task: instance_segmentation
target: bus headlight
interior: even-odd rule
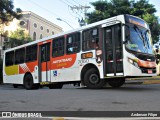
[[[134,63],[132,59],[128,58],[128,62],[132,64]]]

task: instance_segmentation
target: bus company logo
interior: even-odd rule
[[[53,64],[61,63],[68,62],[72,61],[72,58],[65,58],[67,59],[62,59],[54,61],[53,60]]]

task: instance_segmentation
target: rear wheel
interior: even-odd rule
[[[63,86],[63,84],[59,83],[54,83],[56,84],[51,84],[48,86],[50,90],[51,89],[61,89]]]
[[[93,89],[97,89],[102,88],[105,84],[106,83],[104,79],[100,79],[99,73],[98,73],[97,69],[93,68],[92,68],[88,70],[87,70],[84,76],[84,84],[89,88]]]
[[[120,87],[125,83],[125,79],[123,78],[119,78],[115,79],[112,79],[108,80],[108,83],[111,87],[116,88]]]
[[[24,79],[24,87],[28,90],[34,89],[34,87],[33,78],[31,74],[27,74]]]

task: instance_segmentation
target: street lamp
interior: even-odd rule
[[[57,20],[65,22],[68,26],[69,25],[73,30],[74,28],[72,26],[65,21],[60,18],[57,18]]]

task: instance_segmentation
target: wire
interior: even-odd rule
[[[73,24],[76,24],[64,18],[53,12],[40,5],[35,2],[34,2],[31,0],[29,0],[29,1],[42,9],[43,9],[53,15],[53,14],[58,17],[62,18],[64,20]]]
[[[60,1],[68,6],[70,6],[66,1],[60,0]]]
[[[73,13],[76,14],[76,16],[71,13],[70,10],[69,6],[68,8],[69,14],[74,17],[77,18],[78,18],[78,19],[78,21],[80,16],[81,18],[82,16],[81,15],[76,12],[77,13]],[[78,14],[79,17],[78,17],[77,16]],[[72,11],[74,12],[73,9]]]
[[[74,4],[67,0],[66,1],[72,5],[74,5]]]
[[[80,5],[82,4],[80,4],[74,0],[71,1],[73,1],[77,4]]]

